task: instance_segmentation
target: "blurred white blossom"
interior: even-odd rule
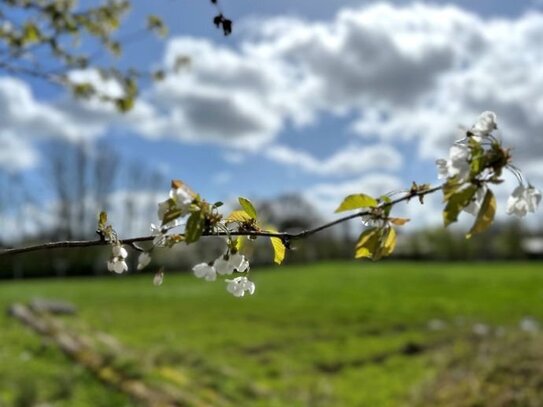
[[[497,118],[495,113],[490,111],[484,111],[479,117],[477,121],[473,126],[470,131],[476,141],[481,142],[484,138],[489,136],[497,127],[496,120]]]
[[[441,179],[458,176],[459,180],[465,180],[469,177],[470,171],[469,157],[470,153],[468,146],[461,144],[454,144],[449,151],[449,160],[441,159],[436,160],[436,164],[438,168],[438,177]]]
[[[523,218],[528,212],[535,212],[541,200],[541,192],[537,189],[531,186],[526,187],[523,185],[518,185],[508,199],[507,206],[507,213],[510,215],[515,215]]]
[[[249,280],[245,277],[237,277],[231,280],[225,280],[227,283],[227,291],[234,295],[236,297],[243,297],[247,291],[252,295],[255,291],[255,284]]]
[[[197,278],[202,278],[206,280],[207,281],[214,281],[216,280],[216,276],[217,274],[215,268],[211,265],[207,263],[202,263],[195,265],[192,270]]]
[[[122,245],[118,244],[114,244],[112,247],[112,256],[107,264],[108,271],[113,272],[120,274],[128,270],[128,266],[125,260],[126,260],[128,254],[126,250]]]
[[[249,267],[249,263],[245,256],[238,253],[227,255],[221,255],[214,261],[213,265],[217,273],[221,275],[227,275],[231,274],[235,271],[239,272],[243,272],[247,271]]]
[[[138,260],[138,262],[137,269],[140,270],[144,269],[151,261],[151,257],[149,253],[147,252],[143,252],[139,255]]]

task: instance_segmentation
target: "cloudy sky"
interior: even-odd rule
[[[323,211],[331,212],[344,195],[356,192],[380,194],[408,187],[411,181],[437,183],[434,161],[445,154],[463,126],[470,126],[482,111],[491,110],[497,112],[500,137],[514,148],[515,159],[533,184],[543,186],[543,51],[543,1],[502,0],[409,2],[282,0],[262,2],[223,0],[222,6],[235,23],[234,35],[225,38],[209,22],[215,11],[208,3],[184,0],[159,0],[151,2],[136,2],[125,31],[129,32],[140,26],[147,13],[162,15],[172,31],[166,42],[147,39],[129,45],[119,65],[143,68],[172,67],[179,56],[189,56],[192,62],[177,74],[144,89],[135,109],[124,117],[98,104],[78,105],[67,95],[49,85],[4,75],[0,76],[0,169],[32,178],[41,172],[48,157],[40,147],[52,139],[106,141],[130,160],[136,160],[160,169],[167,178],[181,178],[211,201],[243,195],[258,199],[294,191],[305,195]],[[421,225],[439,222],[439,196],[423,207],[402,208]],[[499,191],[503,211],[503,200],[515,185],[511,181]],[[118,185],[119,194],[129,186]],[[527,222],[541,222],[540,215]],[[92,73],[79,73],[84,77],[92,77]]]

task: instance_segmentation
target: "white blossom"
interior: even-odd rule
[[[138,262],[137,269],[140,270],[144,269],[151,261],[151,257],[149,253],[147,252],[143,252],[139,255],[138,260]]]
[[[154,246],[160,247],[164,246],[166,238],[165,239],[165,234],[163,233],[162,228],[154,224],[150,225],[151,234],[154,236],[153,243]]]
[[[165,200],[165,201],[159,203],[158,206],[157,215],[159,220],[161,221],[163,220],[165,215],[169,209],[170,208],[170,204],[169,200]]]
[[[240,272],[245,272],[249,267],[249,263],[245,256],[238,253],[234,253],[236,254],[231,254],[229,258],[229,263],[233,270],[242,273]]]
[[[189,191],[182,187],[178,188],[175,188],[177,189],[172,188],[169,195],[171,199],[175,202],[176,206],[181,209],[185,207],[187,207],[192,203],[193,199],[193,198]]]
[[[518,185],[508,199],[507,206],[507,213],[510,215],[515,215],[523,218],[528,212],[535,212],[541,200],[541,192],[537,189],[531,186],[526,187],[523,185]]]
[[[454,144],[449,151],[449,160],[439,159],[435,162],[438,168],[438,178],[447,178],[457,176],[462,181],[468,179],[470,172],[470,165],[469,161],[470,155],[470,150],[468,146],[464,144]]]
[[[184,187],[178,188],[172,188],[169,194],[170,198],[174,201],[176,209],[181,210],[181,217],[186,216],[189,212],[190,205],[192,204],[193,198],[192,194]]]
[[[112,248],[112,253],[113,257],[117,257],[122,259],[126,259],[128,255],[128,254],[125,248],[121,245],[113,245]]]
[[[489,111],[484,111],[479,117],[476,122],[473,126],[470,131],[473,135],[473,137],[476,141],[481,142],[483,138],[487,137],[497,128],[496,119],[496,113]]]
[[[233,272],[233,268],[230,263],[229,259],[225,259],[225,255],[221,255],[214,261],[213,265],[215,269],[218,274],[223,275],[232,274]]]
[[[166,214],[171,210],[178,210],[181,212],[179,217],[184,217],[189,213],[190,205],[192,204],[193,198],[190,192],[184,187],[172,188],[169,193],[169,199],[161,202],[158,205],[157,215],[159,220],[163,221]],[[177,218],[164,225],[169,228],[177,226],[182,222]]]
[[[463,210],[468,213],[474,216],[478,214],[482,204],[487,191],[486,187],[482,187],[478,188],[474,195],[473,199],[471,201]]]
[[[229,255],[227,254],[219,256],[214,262],[213,265],[217,273],[221,275],[227,275],[231,274],[235,271],[240,272],[244,272],[248,270],[249,266],[249,261],[245,257],[245,256],[238,253],[234,253]]]
[[[124,259],[118,257],[114,257],[107,262],[107,267],[110,272],[114,272],[118,274],[122,274],[123,272],[128,271],[128,266]]]
[[[195,265],[192,270],[197,278],[203,278],[207,281],[215,281],[216,279],[216,273],[217,275],[215,268],[211,265],[207,263],[201,263],[196,265]]]
[[[255,284],[249,280],[245,277],[237,277],[231,280],[225,280],[227,283],[227,291],[236,297],[243,297],[247,291],[252,295],[255,291]]]
[[[164,278],[164,273],[161,268],[157,273],[156,272],[153,279],[153,283],[155,286],[159,286],[162,285]]]
[[[125,260],[127,258],[128,254],[125,248],[121,244],[117,243],[112,246],[112,256],[107,263],[107,267],[110,272],[114,272],[118,274],[122,274],[124,272],[128,270],[128,266]]]
[[[450,176],[458,176],[460,180],[465,180],[469,175],[470,170],[469,159],[470,150],[467,145],[457,144],[459,145],[454,145],[450,148],[448,165],[449,171]]]

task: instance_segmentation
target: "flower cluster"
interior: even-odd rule
[[[155,230],[162,231],[181,225],[181,219],[190,213],[190,208],[194,200],[195,195],[189,187],[179,181],[174,181],[172,184],[169,194],[169,198],[159,203],[157,213],[158,219],[162,222],[162,226],[159,228],[153,225]]]
[[[201,263],[194,266],[193,271],[196,277],[204,279],[207,281],[215,281],[218,275],[230,275],[235,272],[242,273],[249,273],[249,263],[245,256],[236,251],[229,248],[225,254],[222,254],[212,262],[208,263]],[[228,292],[232,293],[235,297],[243,297],[246,291],[253,295],[256,285],[244,276],[242,277],[237,277],[231,280],[226,279],[227,287]]]
[[[120,274],[128,270],[128,266],[126,262],[128,255],[127,250],[119,243],[117,242],[112,245],[112,255],[107,264],[108,271],[113,272]]]
[[[457,141],[449,150],[449,158],[437,160],[438,178],[447,180],[443,185],[443,189],[446,205],[444,213],[445,225],[455,222],[460,211],[465,211],[476,217],[476,222],[470,233],[481,232],[489,226],[494,218],[496,206],[495,198],[489,187],[490,184],[498,184],[502,182],[501,176],[504,169],[511,171],[518,178],[519,183],[508,200],[507,209],[508,214],[523,217],[529,212],[534,212],[541,201],[541,192],[529,184],[527,186],[519,170],[511,164],[511,157],[509,149],[504,148],[499,140],[492,133],[498,128],[496,114],[488,111],[481,114],[474,125],[467,131],[465,137]]]

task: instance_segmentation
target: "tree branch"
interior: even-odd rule
[[[205,232],[201,236],[248,236],[271,237],[277,237],[286,242],[307,237],[332,227],[350,220],[371,214],[373,212],[367,210],[348,215],[314,228],[295,233],[260,231],[220,232]],[[94,240],[62,241],[45,243],[17,248],[10,248],[0,251],[0,256],[21,254],[35,251],[62,248],[69,248],[86,247],[108,245],[109,241],[99,238]],[[409,200],[416,197],[422,197],[426,195],[431,194],[442,189],[442,185],[419,191],[410,191],[398,199],[382,203],[377,207],[382,209],[394,206],[398,203]],[[134,246],[135,243],[142,242],[151,241],[157,236],[153,235],[137,237],[119,240],[119,243]]]

